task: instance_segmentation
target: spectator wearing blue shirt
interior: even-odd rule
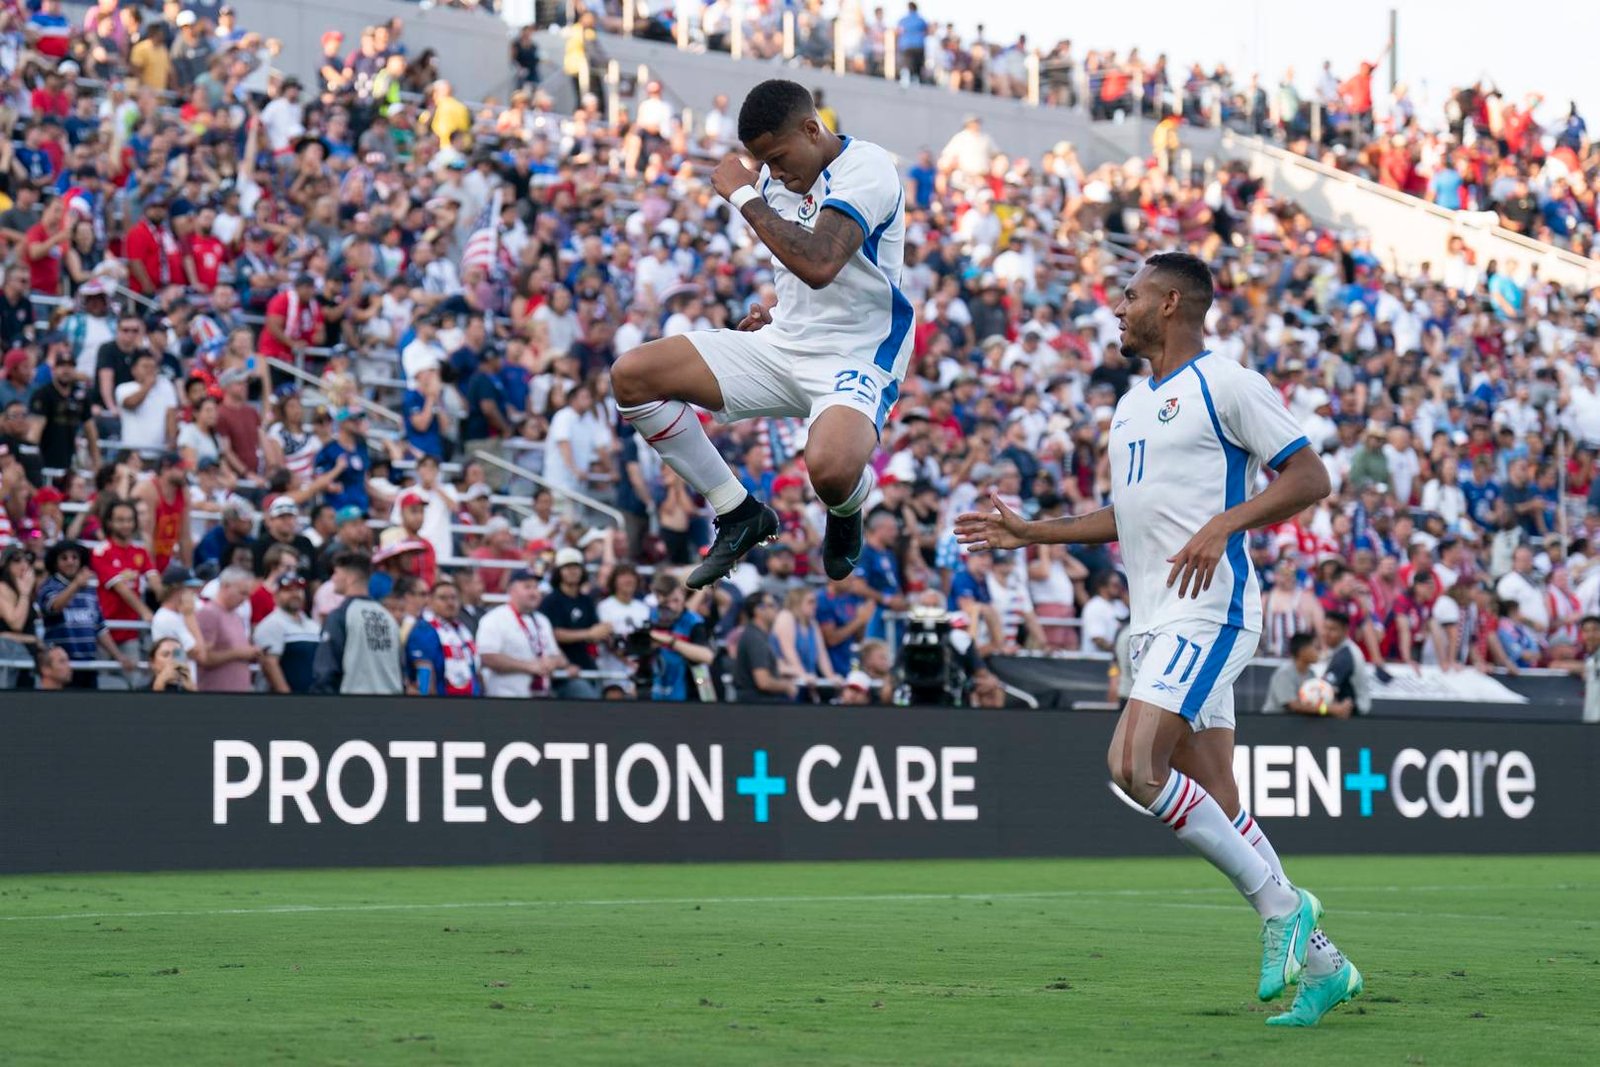
[[[674,576],[659,572],[651,585],[657,602],[650,621],[652,639],[658,647],[651,691],[652,701],[682,701],[698,699],[690,665],[709,667],[715,655],[710,645],[709,629],[700,614],[687,609],[687,590]]]
[[[85,662],[100,658],[123,659],[105,627],[98,597],[90,582],[95,575],[87,565],[87,551],[77,541],[59,541],[47,550],[44,559],[47,576],[40,584],[36,594],[36,602],[43,627],[45,645],[65,648],[70,661]],[[74,671],[72,688],[95,689],[97,684],[97,672],[90,670]]]
[[[932,153],[928,148],[919,150],[916,162],[907,172],[907,180],[910,186],[911,200],[917,207],[925,210],[930,207],[936,187],[937,174]]]
[[[827,588],[819,594],[816,617],[834,671],[842,677],[852,669],[857,646],[874,615],[866,601],[854,591],[859,587],[853,578],[842,582],[830,582]]]
[[[910,77],[920,82],[924,80],[925,51],[929,25],[919,12],[917,4],[913,1],[907,4],[907,12],[896,24],[900,68]]]
[[[365,437],[367,425],[365,414],[358,408],[345,408],[335,413],[336,436],[319,451],[313,468],[318,475],[334,471],[340,460],[344,461],[339,478],[324,491],[324,502],[335,508],[356,507],[365,515],[371,508],[366,480],[370,466],[370,457]]]
[[[1504,320],[1520,320],[1522,313],[1525,296],[1524,289],[1513,277],[1518,263],[1513,259],[1507,259],[1498,272],[1490,279],[1488,287],[1490,298],[1497,318]]]
[[[205,563],[215,564],[219,570],[231,566],[235,552],[241,548],[252,551],[252,562],[248,565],[253,569],[253,553],[254,543],[252,536],[257,516],[252,508],[243,500],[234,498],[223,506],[220,521],[194,546],[193,559],[195,567]]]
[[[906,610],[899,572],[899,565],[894,550],[894,544],[899,532],[899,523],[895,516],[886,512],[877,512],[871,516],[853,578],[858,580],[857,592],[875,607],[865,635],[868,639],[885,639],[887,631],[886,612]]]
[[[442,385],[438,368],[430,367],[417,372],[415,388],[406,390],[402,403],[402,411],[405,421],[405,437],[407,442],[417,453],[443,460],[443,417],[440,410],[440,400]]]
[[[1450,161],[1446,161],[1429,179],[1427,191],[1427,199],[1438,206],[1450,210],[1461,210],[1463,206],[1462,190],[1465,183],[1461,174]]]
[[[998,614],[993,607],[988,581],[994,563],[990,554],[982,552],[967,553],[964,567],[952,576],[947,606],[951,612],[960,612],[966,617],[974,642],[979,644],[981,635],[986,629],[989,639],[982,644],[994,644],[1003,632]]]
[[[489,346],[484,351],[476,372],[467,380],[463,391],[467,412],[462,421],[462,437],[463,453],[468,456],[479,449],[498,453],[498,441],[512,436],[512,423],[507,404],[504,384],[500,378],[501,360],[498,350]]]
[[[766,445],[756,441],[745,450],[743,463],[736,469],[735,474],[743,487],[754,497],[759,500],[768,501],[772,500],[772,491],[776,478],[776,473],[770,468]]]
[[[468,318],[463,331],[462,344],[450,355],[449,360],[455,374],[455,381],[463,383],[469,381],[480,365],[487,342],[486,327],[483,316],[475,316]]]

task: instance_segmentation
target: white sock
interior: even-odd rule
[[[634,407],[619,407],[619,413],[687,484],[706,498],[718,515],[726,514],[744,501],[748,494],[711,442],[693,408],[680,401],[657,401]]]
[[[1318,929],[1313,934],[1309,946],[1306,964],[1306,973],[1313,977],[1323,977],[1337,972],[1344,964],[1344,957],[1322,930]]]
[[[1245,839],[1263,859],[1276,877],[1287,886],[1292,884],[1285,874],[1279,857],[1267,836],[1247,810],[1242,807],[1233,821],[1234,825]]]
[[[1228,877],[1262,917],[1280,916],[1292,911],[1299,903],[1298,895],[1279,880],[1261,856],[1248,844],[1216,802],[1196,781],[1173,769],[1166,784],[1149,810],[1175,833],[1185,845],[1205,858]]]
[[[863,470],[862,474],[852,494],[841,504],[829,507],[830,513],[841,517],[848,517],[859,512],[877,484],[875,475],[871,467],[867,466]]]

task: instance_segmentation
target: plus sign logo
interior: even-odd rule
[[[1371,765],[1371,750],[1363,746],[1358,752],[1358,770],[1344,774],[1344,787],[1347,791],[1359,793],[1359,810],[1362,817],[1370,817],[1373,813],[1373,794],[1387,792],[1389,785],[1388,776],[1373,772]]]
[[[766,749],[756,749],[753,754],[751,775],[739,777],[736,781],[736,791],[739,795],[751,797],[753,801],[755,823],[765,823],[769,821],[769,802],[772,797],[785,795],[787,791],[787,777],[770,775],[768,768],[769,761]]]

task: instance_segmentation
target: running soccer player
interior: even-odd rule
[[[711,442],[690,404],[709,410],[723,423],[763,416],[807,417],[806,464],[813,487],[829,511],[823,543],[823,567],[833,580],[848,578],[863,547],[861,508],[876,484],[869,462],[910,360],[913,312],[898,286],[905,239],[904,191],[891,155],[875,144],[832,134],[817,115],[810,92],[796,82],[774,79],[757,84],[741,105],[738,137],[761,166],[758,174],[732,155],[712,171],[712,185],[745,219],[776,260],[776,307],[753,303],[736,330],[695,331],[647,343],[622,355],[612,369],[613,392],[621,415],[716,512],[716,538],[686,584],[704,588],[730,571],[748,550],[779,533],[778,515],[748,494]]]
[[[1318,928],[1322,907],[1313,895],[1288,883],[1271,843],[1240,804],[1232,772],[1234,682],[1258,645],[1262,622],[1262,594],[1246,553],[1245,531],[1285,520],[1330,492],[1328,473],[1264,377],[1207,351],[1203,344],[1205,315],[1213,300],[1213,277],[1203,261],[1186,253],[1152,255],[1129,283],[1114,311],[1121,323],[1123,351],[1148,358],[1152,375],[1132,386],[1116,406],[1110,432],[1111,506],[1077,517],[1028,523],[992,496],[993,512],[963,514],[956,522],[957,538],[972,551],[998,550],[1036,543],[1101,543],[1119,540],[1130,587],[1132,690],[1111,742],[1108,761],[1114,783],[1227,876],[1263,918],[1259,998],[1272,1000],[1297,978],[1301,984],[1291,1010],[1268,1020],[1272,1025],[1313,1026],[1327,1011],[1361,992],[1363,979]],[[1279,472],[1261,494],[1249,496],[1262,464]]]

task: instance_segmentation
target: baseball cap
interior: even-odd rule
[[[872,679],[866,672],[859,670],[852,670],[847,676],[844,687],[864,692],[871,692],[873,685]]]
[[[163,587],[170,588],[180,586],[197,587],[202,584],[188,567],[181,563],[175,562],[169,564],[161,576]]]
[[[401,509],[414,506],[426,506],[427,500],[422,494],[414,491],[405,493],[400,497],[398,503]]]
[[[191,26],[196,22],[196,14],[191,10],[182,10],[176,18],[176,25],[180,28]]]
[[[583,554],[577,549],[568,547],[558,550],[555,559],[555,567],[559,569],[568,566],[575,565],[582,566],[584,562]]]
[[[512,572],[508,578],[508,584],[514,584],[523,581],[539,581],[539,576],[529,569],[524,568]]]
[[[480,482],[473,485],[461,493],[459,499],[464,502],[491,497],[494,491],[485,483]]]
[[[360,507],[353,505],[347,505],[338,509],[335,516],[337,523],[342,524],[352,521],[364,521],[366,516],[364,511]]]
[[[269,507],[267,512],[268,516],[274,518],[286,515],[298,515],[299,511],[294,500],[285,494],[276,498]]]
[[[278,579],[279,589],[294,587],[304,587],[307,583],[306,578],[298,572],[292,572]]]

